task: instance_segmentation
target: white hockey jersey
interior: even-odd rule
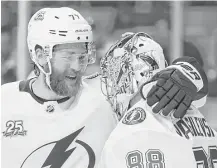
[[[173,122],[159,115],[154,115],[152,112],[150,107],[146,104],[144,100],[141,100],[133,106],[125,115],[111,134],[104,148],[100,162],[98,166],[100,168],[136,168],[134,167],[143,168],[185,168],[217,168],[217,132],[211,128],[196,107],[191,106],[184,118],[173,124]]]
[[[217,132],[209,126],[209,125],[204,117],[199,111],[198,109],[193,106],[191,106],[186,114],[183,119],[174,124],[177,133],[181,136],[187,138],[185,139],[193,140],[193,144],[192,149],[194,153],[195,159],[197,166],[196,168],[201,168],[199,167],[206,168],[217,168]]]
[[[103,96],[99,95],[100,91],[97,92],[84,84],[78,101],[72,105],[69,110],[64,111],[59,108],[58,102],[54,101],[44,101],[33,94],[29,86],[30,79],[29,81],[24,81],[7,84],[2,86],[2,118],[1,122],[2,134],[2,168],[84,168],[95,168],[96,165],[100,157],[103,146],[110,133],[114,128],[116,124],[112,114],[110,106],[106,101]]]
[[[215,130],[210,127],[203,116],[195,106],[199,107],[204,104],[206,100],[206,96],[202,95],[198,100],[193,102],[183,119],[176,122],[169,117],[163,117],[162,115],[153,113],[151,108],[146,104],[145,100],[136,100],[137,103],[135,104],[126,112],[121,120],[111,134],[103,150],[102,156],[98,167],[101,168],[165,168],[217,168],[217,134]],[[142,92],[145,98],[149,90],[155,83],[153,82],[148,84],[144,87]]]
[[[124,116],[111,134],[103,150],[102,156],[100,162],[98,166],[100,168],[195,168],[196,166],[192,149],[192,142],[180,136],[176,133],[174,128],[171,122],[165,118],[159,115],[154,116],[150,108],[143,99],[141,100],[133,106]]]

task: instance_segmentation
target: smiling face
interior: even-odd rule
[[[51,59],[52,73],[50,76],[50,85],[53,91],[57,94],[61,96],[71,96],[69,97],[76,95],[81,85],[81,83],[82,77],[86,69],[87,64],[88,60],[87,49],[85,43],[74,43],[72,44],[61,44],[54,46],[53,53],[53,58]]]

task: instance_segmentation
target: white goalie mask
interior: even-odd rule
[[[87,50],[88,64],[94,63],[96,58],[96,52],[93,40],[92,28],[79,12],[73,9],[66,7],[59,8],[44,8],[35,13],[30,20],[28,26],[28,34],[27,39],[28,47],[30,54],[31,58],[36,65],[40,70],[41,72],[45,74],[46,78],[46,82],[51,90],[50,83],[50,76],[52,72],[51,64],[49,59],[52,59],[52,54],[54,46],[61,44],[72,43],[85,43]],[[48,73],[44,69],[38,62],[36,56],[35,50],[38,45],[43,49],[44,54],[46,58],[49,69]]]
[[[105,95],[116,113],[117,113],[120,118],[127,109],[129,101],[133,94],[137,92],[139,87],[143,83],[148,82],[154,74],[161,70],[165,68],[165,60],[164,56],[163,51],[160,45],[153,40],[148,34],[141,32],[137,33],[125,33],[120,40],[113,45],[102,59],[100,64],[101,72],[101,81],[102,91]]]

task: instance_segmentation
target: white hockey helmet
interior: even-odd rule
[[[93,36],[91,27],[81,14],[75,10],[67,7],[63,7],[59,8],[44,8],[36,12],[32,17],[29,22],[28,27],[28,34],[27,39],[28,47],[30,54],[31,58],[42,72],[46,75],[47,79],[52,72],[51,66],[50,64],[50,60],[52,56],[53,47],[58,44],[71,43],[83,43],[83,42],[87,44],[88,63],[94,63],[96,57],[95,52],[95,47],[93,41]],[[39,65],[36,59],[36,55],[35,50],[37,45],[42,47],[48,63],[49,68],[49,72],[45,72],[43,68]]]
[[[148,34],[141,32],[137,33],[127,33],[123,34],[121,39],[113,45],[102,59],[100,64],[102,77],[101,80],[102,90],[105,95],[115,111],[120,115],[125,111],[128,105],[126,98],[127,97],[128,101],[133,94],[136,93],[140,85],[145,82],[148,82],[154,74],[161,70],[165,68],[165,60],[163,50],[160,45],[153,40]]]

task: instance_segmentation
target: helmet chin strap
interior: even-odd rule
[[[50,84],[50,76],[52,72],[51,64],[50,59],[51,58],[47,57],[47,61],[49,70],[49,72],[45,72],[45,71],[41,65],[34,59],[33,60],[42,73],[45,75],[45,80],[47,85],[51,91],[53,91]]]
[[[51,58],[47,57],[47,60],[49,71],[47,74],[45,71],[46,84],[48,85],[49,89],[53,91],[50,84],[50,76],[52,72],[51,63],[50,64],[50,59]]]
[[[46,83],[49,88],[49,89],[53,91],[50,85],[50,75],[49,74],[45,74],[45,79]]]

